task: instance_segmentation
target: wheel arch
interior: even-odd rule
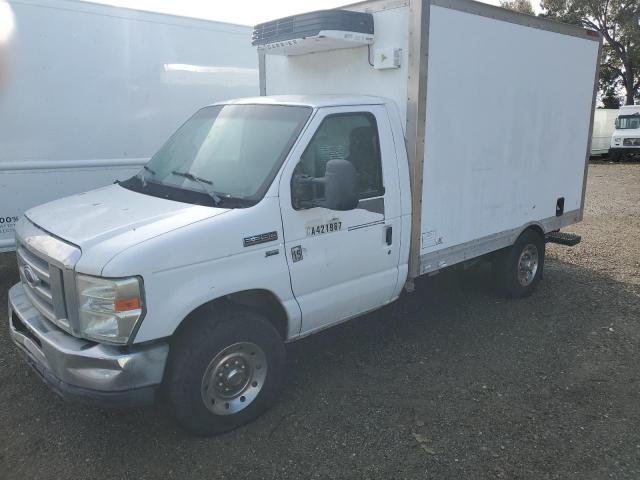
[[[514,239],[514,243],[516,242],[519,237],[523,234],[528,231],[533,231],[539,234],[543,239],[544,241],[545,232],[546,234],[544,227],[541,223],[537,222],[531,222],[523,227],[521,231],[518,236]]]
[[[485,254],[486,257],[490,262],[504,255],[510,248],[514,246],[520,237],[528,231],[532,231],[540,236],[544,245],[545,231],[542,223],[536,221],[530,222],[524,225],[519,229],[512,230],[510,236],[506,239],[504,244],[499,248],[491,251]]]
[[[190,324],[194,318],[216,312],[217,308],[221,306],[230,307],[237,305],[249,308],[261,314],[273,325],[280,335],[284,342],[289,338],[289,318],[286,309],[278,297],[270,290],[257,288],[240,291],[224,295],[208,301],[195,308],[184,317],[175,330],[174,335],[178,334]]]

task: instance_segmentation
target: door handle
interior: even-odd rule
[[[385,234],[386,244],[390,246],[392,243],[392,226],[387,226],[386,229]]]

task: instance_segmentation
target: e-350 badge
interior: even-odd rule
[[[278,236],[277,231],[270,232],[246,237],[243,239],[243,243],[244,247],[246,247],[269,242],[277,240]]]

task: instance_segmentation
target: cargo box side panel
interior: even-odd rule
[[[398,107],[403,121],[406,117],[408,41],[409,37],[408,22],[409,7],[395,2],[389,2],[390,8],[371,12],[374,16],[375,42],[371,47],[371,59],[376,49],[391,47],[402,48],[401,67],[393,70],[376,70],[369,63],[367,47],[325,51],[292,56],[265,55],[265,95],[291,94],[296,95],[333,94],[374,95],[392,99]],[[354,6],[353,10],[364,10]]]
[[[580,221],[586,153],[588,147],[599,42],[592,38],[567,35],[432,5],[430,18],[424,172],[423,179],[420,272],[424,273],[508,245],[527,223],[540,223],[548,229]],[[556,201],[564,196],[564,215],[556,218]]]

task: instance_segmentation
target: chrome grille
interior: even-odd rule
[[[640,146],[640,138],[625,138],[623,141],[623,145],[626,146]]]
[[[57,266],[52,265],[34,250],[28,249],[25,245],[18,241],[17,246],[17,256],[20,278],[26,293],[36,309],[47,319],[65,331],[70,332],[70,328],[65,305],[62,272]]]

